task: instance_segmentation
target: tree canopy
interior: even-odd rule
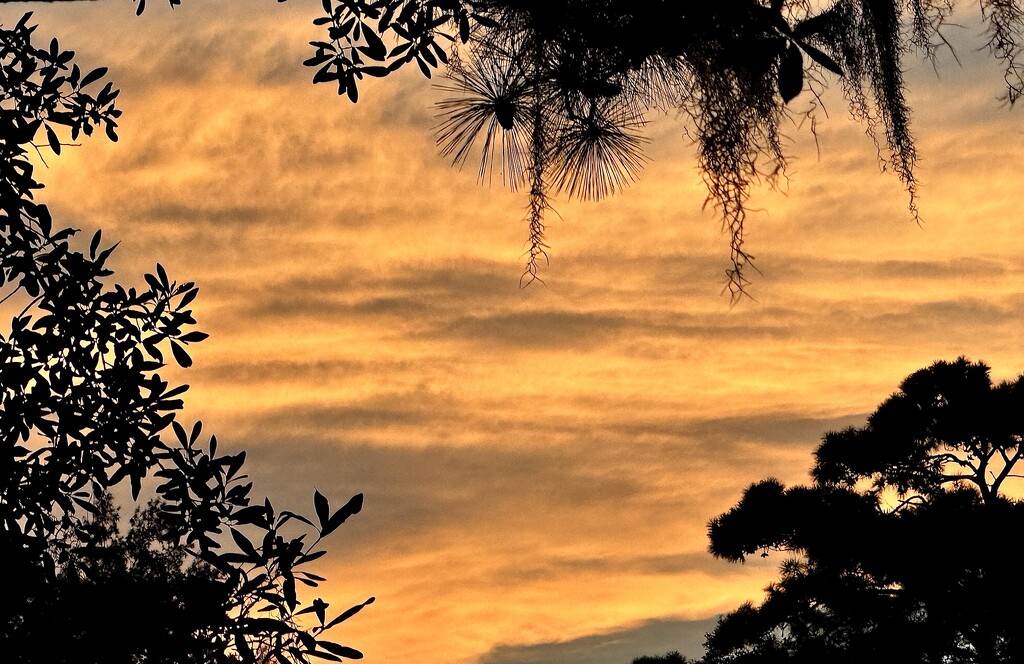
[[[952,0],[721,0],[714,2],[672,2],[657,0],[321,0],[323,14],[312,21],[326,32],[304,64],[316,70],[312,81],[336,86],[338,94],[357,101],[361,79],[383,77],[413,62],[427,78],[442,70],[449,97],[438,104],[445,118],[438,128],[439,148],[459,166],[480,151],[479,178],[490,180],[495,169],[507,185],[528,190],[529,249],[524,281],[532,281],[547,258],[543,221],[553,193],[562,191],[571,197],[598,199],[621,190],[639,175],[644,163],[642,128],[650,111],[677,110],[686,118],[709,194],[706,203],[717,208],[730,239],[729,289],[734,296],[744,291],[752,258],[745,245],[746,203],[753,187],[762,181],[774,185],[786,171],[783,121],[814,112],[814,104],[800,112],[787,104],[806,90],[816,95],[833,81],[840,84],[853,116],[864,122],[878,147],[881,163],[896,173],[908,191],[910,211],[917,217],[916,149],[911,130],[904,75],[906,55],[914,49],[932,60],[946,41],[943,32],[958,4]],[[1020,58],[1024,13],[1015,1],[981,0],[979,7],[987,26],[987,48],[1003,65],[1007,99],[1012,105],[1024,91]],[[141,14],[146,0],[134,0]]]
[[[961,360],[936,363],[905,378],[899,391],[879,406],[864,426],[826,434],[816,452],[811,485],[787,487],[773,478],[749,486],[736,506],[709,522],[710,550],[717,557],[741,563],[747,556],[787,552],[778,581],[767,588],[766,599],[758,606],[748,603],[722,618],[707,638],[703,664],[740,663],[885,661],[976,664],[1020,661],[1024,658],[1020,598],[1024,592],[1016,534],[1024,525],[1024,502],[1006,484],[1022,476],[1019,466],[1024,450],[1024,377],[993,385],[987,365]]]
[[[0,611],[17,616],[18,628],[5,631],[5,652],[22,662],[30,652],[44,653],[47,662],[164,662],[171,664],[238,662],[237,658],[224,652],[213,635],[228,626],[229,589],[214,568],[188,555],[164,520],[160,501],[152,501],[143,509],[137,508],[126,533],[119,530],[119,511],[109,493],[104,491],[94,498],[94,513],[85,523],[90,536],[61,544],[70,544],[56,579],[46,585],[13,593],[16,599],[32,597],[31,603],[4,606]],[[112,628],[119,632],[113,639]]]
[[[201,622],[188,624],[191,662],[252,661],[273,656],[280,662],[308,662],[310,655],[330,660],[362,657],[358,650],[324,639],[324,633],[374,600],[328,615],[326,602],[319,598],[304,606],[296,585],[317,586],[323,579],[305,568],[324,553],[320,541],[361,510],[363,497],[357,494],[335,511],[319,490],[314,493],[315,518],[275,509],[269,500],[254,503],[243,469],[246,453],[220,454],[216,437],[204,443],[199,421],[186,430],[179,418],[187,385],[171,385],[159,375],[169,359],[183,368],[193,364],[187,347],[208,337],[196,329],[190,306],[199,292],[194,282],[175,282],[161,265],[144,277],[145,289],[106,283],[113,273],[106,264],[117,245],[106,245],[98,230],[87,243],[77,240],[77,230],[56,224],[46,206],[35,199],[41,185],[28,158],[29,151],[61,153],[66,136],[73,140],[101,131],[116,141],[118,94],[102,68],[84,72],[54,38],[44,48],[33,44],[28,14],[12,28],[0,28],[0,283],[4,313],[13,313],[9,330],[0,337],[0,551],[7,588],[0,610],[0,635],[6,662],[55,662],[50,642],[38,631],[41,621],[89,620],[88,602],[69,617],[62,599],[75,587],[111,583],[121,563],[91,564],[83,556],[112,555],[110,519],[101,499],[106,490],[126,481],[137,500],[146,481],[160,498],[160,540],[202,566],[203,575],[177,578],[184,583],[201,582],[204,610],[177,616]],[[193,605],[181,595],[164,607],[169,614],[135,616],[149,625]],[[157,662],[158,643],[140,644],[127,661]],[[111,622],[105,625],[112,640],[128,626]],[[301,523],[314,533],[294,534]]]

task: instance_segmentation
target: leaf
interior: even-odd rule
[[[100,67],[93,70],[83,78],[80,84],[80,87],[84,87],[102,78],[108,71],[107,67]]]
[[[382,66],[364,66],[359,69],[360,72],[374,77],[386,77],[390,72],[389,68]]]
[[[319,647],[341,657],[346,657],[352,659],[363,659],[363,654],[359,651],[353,648],[326,641],[319,641],[318,643]]]
[[[365,607],[375,602],[375,597],[370,597],[364,602],[348,609],[334,619],[324,627],[324,631],[350,618],[355,615]]]
[[[280,515],[280,520],[279,525],[281,525],[290,519],[296,519],[312,527],[316,527],[314,523],[307,518],[294,512],[286,511],[282,511]]]
[[[293,577],[287,577],[282,584],[282,591],[286,603],[289,609],[294,610],[298,602],[296,592],[295,581]]]
[[[430,45],[436,55],[437,59],[441,62],[447,64],[449,60],[447,54],[443,48],[436,42],[431,42]]]
[[[431,67],[438,67],[438,62],[435,56],[431,53],[431,49],[429,47],[425,47],[418,52],[418,56],[423,58]],[[435,44],[435,42],[430,42],[431,46]]]
[[[97,515],[99,514],[99,509],[91,501],[76,497],[72,496],[72,500],[84,509],[92,514]]]
[[[322,531],[320,536],[325,536],[336,529],[341,525],[350,517],[360,512],[363,504],[363,494],[361,493],[354,496],[342,507],[330,517]]]
[[[192,366],[193,362],[191,358],[184,348],[176,342],[172,340],[171,343],[171,347],[172,353],[177,363],[183,368],[187,368]]]
[[[102,265],[118,246],[120,242],[118,242],[113,245],[102,251],[97,261],[98,265]]]
[[[314,75],[312,81],[316,83],[328,82],[334,80],[338,80],[340,75],[338,71],[334,70],[334,63],[332,62],[319,69]]]
[[[243,594],[252,593],[264,583],[267,579],[267,575],[265,573],[261,573],[256,576],[248,580],[239,588],[239,592]]]
[[[305,60],[302,64],[309,67],[317,67],[331,60],[335,57],[335,53],[325,52],[321,52]]]
[[[803,62],[800,48],[795,44],[791,44],[783,54],[780,61],[778,72],[778,89],[783,102],[787,104],[799,95],[803,87]]]
[[[326,550],[321,550],[300,556],[296,561],[296,564],[299,565],[307,563],[312,561],[318,559],[326,554]]]
[[[369,57],[378,61],[382,61],[387,57],[388,49],[378,35],[371,29],[364,25],[362,31],[363,37],[366,42],[367,47],[363,52]]]
[[[198,294],[199,290],[198,288],[193,288],[186,291],[179,302],[178,307],[180,309],[188,305],[195,299]]]
[[[407,51],[412,47],[412,42],[403,42],[396,46],[389,52],[388,57],[396,57],[403,54]]]
[[[45,128],[48,144],[55,154],[59,155],[61,151],[61,146],[58,138],[53,130],[47,124]]]
[[[816,34],[826,27],[834,14],[835,10],[831,9],[829,10],[800,22],[795,25],[792,32],[794,38],[801,40]]]
[[[232,537],[237,546],[255,562],[261,558],[254,546],[244,535],[232,527],[230,531]]]
[[[116,99],[120,92],[120,90],[115,90],[112,88],[113,82],[108,82],[96,97],[96,101],[101,105],[105,105]]]
[[[223,460],[227,462],[228,470],[227,474],[228,478],[234,478],[244,463],[246,456],[246,452],[242,449],[238,454],[227,457]]]
[[[187,384],[184,384],[173,388],[162,395],[163,399],[168,399],[178,395],[182,394],[187,391],[191,387]],[[182,433],[184,430],[182,428]]]
[[[804,50],[813,61],[839,76],[844,76],[844,72],[838,63],[837,63],[829,56],[815,47],[802,42],[798,42],[799,46]]]
[[[208,338],[209,334],[198,331],[194,331],[185,334],[179,337],[180,341],[188,343],[195,343],[200,342]]]
[[[417,54],[415,59],[421,71],[427,79],[431,79],[431,73],[429,68],[422,58]]]
[[[320,598],[314,598],[311,608],[318,618],[320,625],[324,624],[326,616],[326,610],[329,606],[329,604]]]
[[[176,437],[183,446],[187,445],[187,435],[182,425],[176,421],[172,421],[172,428]]]
[[[266,509],[263,505],[255,505],[246,507],[233,513],[232,518],[236,524],[245,525],[255,525],[263,527],[267,526]]]
[[[97,230],[92,239],[90,245],[90,259],[95,260],[96,256],[96,252],[99,246],[101,240],[102,234],[102,230]]]
[[[498,28],[502,27],[500,22],[494,19],[482,14],[474,13],[472,15],[475,21],[486,27],[493,28]]]
[[[314,499],[314,508],[320,524],[320,529],[325,529],[330,519],[329,504],[327,497],[317,490],[315,488]]]

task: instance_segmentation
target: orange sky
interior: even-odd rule
[[[140,19],[128,0],[1,7],[4,25],[33,8],[40,38],[57,35],[85,69],[106,64],[121,91],[121,142],[94,140],[51,161],[41,198],[59,219],[121,243],[114,264],[120,281],[136,281],[159,260],[175,278],[200,284],[197,317],[211,338],[195,349],[185,420],[200,419],[228,445],[247,450],[257,493],[270,495],[278,507],[308,510],[314,485],[338,501],[364,491],[365,511],[330,540],[325,596],[338,608],[377,595],[378,602],[339,629],[335,639],[362,649],[371,663],[610,664],[672,649],[697,654],[707,618],[758,597],[778,560],[729,566],[706,554],[705,523],[734,503],[745,486],[767,476],[802,482],[819,436],[829,429],[859,423],[907,374],[934,361],[963,355],[988,362],[999,379],[1024,370],[1024,238],[1018,185],[1024,148],[1018,115],[999,106],[1000,74],[975,48],[980,30],[970,15],[955,36],[965,68],[915,66],[910,72],[920,153],[922,227],[913,223],[897,178],[879,171],[870,142],[836,97],[826,96],[830,116],[819,124],[820,159],[807,132],[791,127],[792,178],[787,193],[757,192],[747,240],[760,268],[749,299],[732,308],[721,292],[729,247],[712,212],[700,212],[705,193],[680,121],[657,116],[649,129],[651,162],[634,187],[602,203],[555,202],[561,216],[548,219],[552,261],[542,285],[519,290],[525,236],[523,197],[475,183],[475,168],[452,171],[433,145],[435,90],[414,72],[364,86],[357,106],[310,82],[304,67],[318,2],[191,0],[172,12],[156,0]]]

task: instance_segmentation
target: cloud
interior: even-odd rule
[[[1021,295],[992,300],[981,297],[949,297],[951,285],[964,281],[1003,283],[1019,272],[1002,260],[958,258],[942,261],[848,261],[794,260],[766,273],[773,289],[794,293],[783,306],[759,305],[737,312],[722,308],[694,311],[665,308],[665,295],[627,299],[616,284],[601,288],[568,276],[559,283],[559,297],[520,293],[509,264],[478,259],[453,267],[429,267],[420,262],[394,262],[378,273],[332,268],[317,274],[287,274],[239,289],[238,282],[219,284],[216,291],[230,308],[218,314],[257,320],[293,319],[350,324],[360,320],[389,321],[389,334],[414,342],[469,342],[481,348],[499,348],[509,351],[564,351],[576,354],[609,350],[628,355],[665,352],[665,343],[694,340],[747,344],[766,339],[778,344],[797,338],[820,337],[870,339],[880,343],[928,336],[928,329],[956,327],[961,338],[977,334],[976,328],[1007,325],[1021,312]],[[820,290],[821,278],[838,270],[846,275],[847,289]],[[604,306],[590,310],[574,303],[593,299],[596,294]],[[857,294],[868,288],[877,294],[868,302]],[[685,258],[661,258],[667,264]]]
[[[803,416],[793,413],[774,413],[721,418],[699,419],[690,422],[662,425],[658,427],[663,431],[673,431],[701,441],[706,445],[713,445],[720,451],[723,445],[746,443],[759,443],[773,446],[792,445],[806,449],[809,442],[817,442],[826,432],[841,430],[851,426],[864,426],[867,414],[853,414],[840,417],[820,418]],[[652,430],[650,426],[636,428],[631,422],[622,432],[626,434]]]
[[[648,555],[638,554],[634,555],[582,556],[552,556],[539,558],[531,564],[517,564],[499,572],[499,575],[513,575],[522,582],[533,583],[574,576],[583,573],[603,575],[627,575],[631,574],[644,575],[671,576],[699,571],[707,571],[718,568],[706,552],[702,551],[698,553],[691,552],[678,554]]]
[[[623,314],[603,312],[546,311],[506,313],[489,316],[468,316],[452,321],[449,327],[434,334],[472,340],[479,343],[504,347],[534,348],[557,347],[571,347],[581,350],[604,344],[609,338],[636,330],[637,322]]]
[[[195,365],[190,371],[190,380],[199,383],[219,384],[223,387],[258,383],[281,384],[298,381],[305,382],[319,377],[322,382],[324,377],[357,377],[369,372],[402,373],[415,369],[415,362],[380,358],[353,359],[326,357],[316,358],[297,358],[258,359],[221,358]]]
[[[277,278],[272,277],[258,284],[240,284],[234,281],[218,285],[218,294],[234,300],[229,315],[276,320],[299,316],[324,320],[400,316],[417,321],[419,331],[426,324],[440,325],[442,319],[459,311],[486,306],[500,306],[507,294],[518,292],[516,282],[506,265],[492,261],[468,260],[463,265],[447,268],[426,268],[418,261],[389,265],[385,273],[369,273],[355,268],[330,266],[301,273],[286,272]]]
[[[509,531],[519,532],[533,541],[530,557],[515,563],[517,576],[565,580],[584,570],[612,575],[671,575],[700,571],[718,575],[723,569],[704,553],[703,523],[735,502],[743,486],[769,475],[800,482],[804,475],[790,470],[794,458],[804,468],[810,465],[810,451],[825,430],[863,421],[862,415],[823,420],[777,413],[774,417],[734,418],[639,426],[635,417],[613,424],[568,424],[545,418],[493,423],[464,403],[453,404],[439,396],[398,395],[349,407],[298,408],[246,416],[219,432],[225,445],[244,445],[259,492],[281,498],[289,508],[307,503],[310,484],[334,496],[363,491],[374,516],[364,528],[404,548],[422,546],[424,538],[444,533],[434,547],[474,541],[485,547],[497,546]],[[659,442],[638,442],[637,428],[663,427]],[[633,551],[629,544],[639,531],[651,535],[651,546]],[[575,545],[566,550],[563,523],[573,523]],[[496,558],[491,564],[499,571],[505,563]],[[559,443],[545,446],[542,441],[554,438]],[[686,536],[697,538],[683,546]],[[674,530],[674,536],[655,535]]]
[[[633,626],[619,628],[605,633],[583,636],[571,640],[517,645],[499,644],[478,659],[478,664],[627,664],[637,657],[644,655],[659,655],[675,650],[686,656],[696,658],[703,654],[704,635],[715,627],[715,619],[697,620],[658,619],[645,621]]]
[[[945,282],[952,280],[1000,280],[1011,274],[1020,272],[1019,266],[1008,260],[979,256],[956,256],[940,260],[870,260],[843,258],[823,259],[791,254],[783,254],[768,259],[763,267],[767,270],[766,278],[774,285],[789,287],[818,283],[835,275],[843,275],[842,283],[847,284],[855,283],[862,287],[870,283],[876,288],[891,284],[906,290],[927,287],[930,283]]]

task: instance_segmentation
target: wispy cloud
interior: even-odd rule
[[[699,657],[703,652],[703,636],[714,627],[714,620],[687,621],[683,620],[652,620],[633,626],[603,633],[579,637],[571,640],[525,645],[499,645],[478,659],[479,664],[627,664],[640,655],[659,655],[674,651],[692,657]]]

